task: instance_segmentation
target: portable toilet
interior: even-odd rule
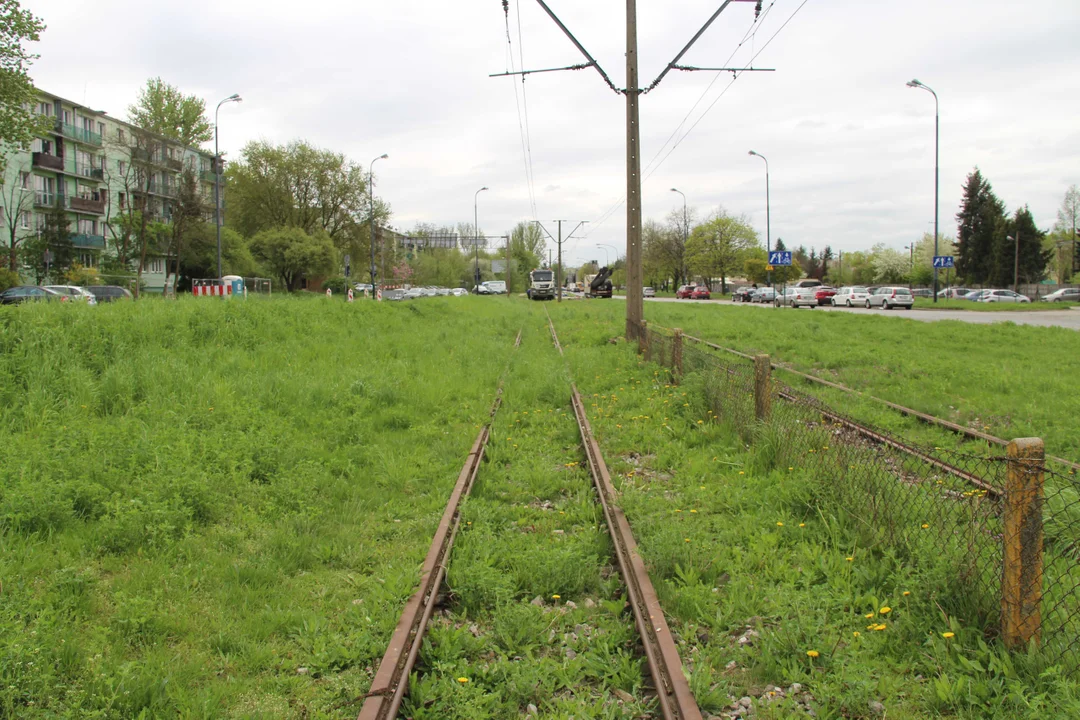
[[[226,275],[221,278],[224,285],[231,286],[231,295],[234,297],[246,297],[243,277],[233,275]]]

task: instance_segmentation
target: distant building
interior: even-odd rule
[[[49,130],[32,141],[30,149],[12,154],[2,172],[4,213],[17,212],[20,237],[32,236],[43,228],[47,211],[59,204],[67,211],[78,261],[86,267],[99,267],[104,255],[116,256],[122,234],[120,218],[133,207],[145,208],[149,219],[170,224],[181,170],[189,166],[197,176],[199,189],[212,208],[214,176],[212,154],[147,132],[135,126],[39,89],[37,101],[30,110],[53,121]],[[143,270],[144,288],[150,292],[163,292],[169,278],[168,247],[149,248]],[[131,271],[136,272],[139,253],[135,253]]]

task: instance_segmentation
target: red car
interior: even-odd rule
[[[835,288],[822,286],[822,287],[816,289],[815,296],[818,305],[822,306],[831,304],[831,299],[837,292]]]
[[[692,291],[689,296],[690,299],[710,299],[711,297],[709,289],[704,286],[697,286]]]
[[[690,299],[692,294],[695,290],[695,286],[689,285],[683,285],[677,290],[676,295],[676,299]]]

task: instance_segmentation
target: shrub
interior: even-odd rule
[[[344,295],[350,284],[349,280],[344,277],[340,276],[327,279],[322,284],[322,290],[331,289],[334,295]]]
[[[0,293],[10,288],[21,284],[21,279],[18,273],[9,270],[5,268],[0,268]]]

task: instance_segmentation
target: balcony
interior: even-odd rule
[[[163,156],[163,162],[164,166],[176,172],[180,172],[183,168],[183,160],[171,158],[167,156]]]
[[[203,171],[200,175],[201,180],[204,182],[212,183],[212,184],[217,182],[217,178],[214,171]]]
[[[102,146],[102,136],[98,133],[83,129],[73,125],[58,120],[56,124],[56,131],[60,134],[81,143],[93,145],[98,147]]]
[[[32,166],[38,168],[56,171],[63,172],[64,168],[63,157],[40,152],[32,152]]]
[[[41,191],[35,191],[34,202],[35,207],[43,208],[62,207],[67,207],[66,198],[62,193]]]
[[[105,203],[104,199],[95,199],[79,197],[71,197],[69,201],[69,207],[72,211],[97,214],[101,215],[105,213]]]
[[[105,238],[103,235],[81,234],[77,234],[70,237],[72,242],[75,247],[81,249],[92,249],[103,250],[105,247]]]
[[[85,164],[80,164],[76,166],[76,174],[81,177],[88,178],[100,181],[104,181],[104,170],[101,168],[95,167]]]

